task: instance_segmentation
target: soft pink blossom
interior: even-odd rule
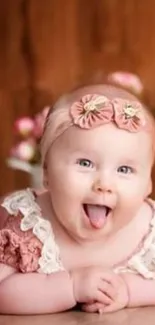
[[[15,127],[16,133],[18,133],[23,136],[25,137],[32,133],[32,132],[34,128],[34,122],[32,118],[28,117],[22,117],[24,118],[20,118],[15,121]]]
[[[21,141],[21,142],[16,145],[16,146],[11,149],[11,157],[17,158],[24,161],[28,161],[27,162],[32,160],[34,156],[36,151],[36,147],[35,143],[34,143],[30,141]]]
[[[130,91],[130,89],[134,91],[137,94],[141,94],[143,90],[143,85],[139,77],[135,74],[127,72],[125,72],[117,71],[110,74],[109,73],[108,80],[114,82],[119,85],[125,87],[127,87]]]

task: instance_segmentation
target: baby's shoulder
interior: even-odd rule
[[[143,236],[141,241],[135,251],[132,255],[127,261],[117,268],[116,269],[117,272],[129,272],[139,274],[145,278],[151,279],[155,279],[155,201],[151,199],[147,199],[140,212],[141,220],[142,220],[144,225],[147,226],[147,232],[145,229],[145,232]]]

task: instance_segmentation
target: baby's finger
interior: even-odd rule
[[[82,310],[86,312],[92,313],[99,312],[101,309],[101,312],[104,308],[104,305],[97,302],[95,302],[91,304],[83,304],[82,306]]]
[[[120,276],[115,273],[110,273],[108,274],[104,273],[106,274],[102,276],[102,279],[105,280],[112,285],[115,289],[115,290],[119,290],[117,289],[121,286],[119,285],[122,285],[122,281],[123,283],[124,281],[121,276]]]
[[[106,272],[102,272],[101,275],[101,279],[107,281],[109,283],[113,282],[113,281],[115,277],[116,276],[114,272],[110,271]]]
[[[109,272],[103,272],[101,273],[101,277],[104,281],[105,280],[110,283],[116,285],[114,286],[118,286],[120,281],[121,281],[121,277],[116,273],[112,271],[107,271]]]
[[[99,289],[96,295],[95,300],[99,303],[106,305],[111,304],[113,302],[112,298],[108,296],[108,295]]]
[[[114,287],[109,283],[105,281],[101,280],[99,286],[99,290],[111,299],[110,304],[112,300],[114,300],[117,294],[117,291],[115,287]]]
[[[121,305],[116,302],[113,302],[112,304],[104,306],[100,306],[99,311],[99,313],[103,314],[106,313],[114,312],[119,310],[123,308],[124,307],[119,306]]]

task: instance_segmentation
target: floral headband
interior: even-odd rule
[[[112,122],[119,128],[126,130],[130,132],[137,132],[148,129],[148,125],[146,115],[142,106],[139,102],[135,101],[127,100],[120,98],[115,98],[111,100],[104,96],[97,94],[89,94],[83,96],[79,101],[75,102],[67,109],[62,106],[57,109],[51,109],[47,117],[46,121],[40,149],[41,149],[42,163],[44,165],[46,156],[49,149],[53,142],[61,135],[71,126],[76,125],[83,129],[89,129]]]
[[[146,125],[146,118],[145,120],[143,109],[141,104],[135,101],[131,101],[125,100],[121,98],[116,98],[111,100],[104,96],[98,95],[96,94],[94,95],[89,94],[84,96],[78,101],[73,103],[70,109],[70,113],[72,120],[73,124],[79,126],[80,128],[87,129],[94,128],[100,125],[106,124],[112,122],[116,124],[118,128],[130,131],[131,132],[137,132],[141,130],[145,129]]]

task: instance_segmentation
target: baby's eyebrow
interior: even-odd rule
[[[133,167],[142,166],[142,165],[141,161],[139,161],[135,159],[129,159],[131,158],[127,159],[125,158],[121,160],[121,164],[124,165],[128,165]]]
[[[126,163],[130,164],[134,164],[138,162],[137,161],[133,159],[125,159]]]
[[[128,159],[130,160],[127,160],[126,159],[125,164],[130,166],[132,167],[139,168],[137,167],[146,168],[146,164],[144,161],[144,164],[140,158],[140,160]]]
[[[86,150],[83,149],[79,150],[71,150],[70,153],[72,155],[77,155],[75,156],[82,155],[92,156],[96,154],[94,151]]]

